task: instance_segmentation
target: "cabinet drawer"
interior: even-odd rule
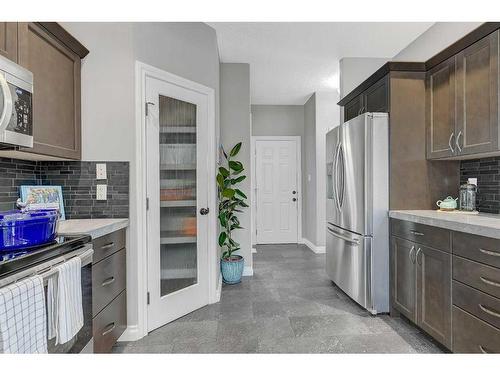
[[[500,353],[500,330],[484,322],[470,314],[455,306],[453,308],[453,352],[458,353]]]
[[[126,250],[123,249],[118,252],[93,265],[92,271],[93,293],[93,316],[97,315],[101,310],[121,292],[126,288]]]
[[[126,240],[125,233],[125,229],[117,231],[104,236],[100,237],[93,240],[94,256],[93,260],[94,264],[98,262],[104,258],[118,251],[125,247]]]
[[[453,240],[453,253],[457,255],[496,267],[500,268],[500,240],[481,236],[458,232],[453,232],[452,236]]]
[[[452,289],[453,297],[453,304],[500,329],[500,300],[456,281],[454,280]]]
[[[468,285],[494,296],[500,298],[500,269],[499,269],[482,264],[463,258],[457,256],[453,256],[453,279],[454,279]]]
[[[94,353],[109,353],[114,344],[126,328],[127,323],[126,308],[126,291],[124,291],[118,296],[112,302],[93,319]]]
[[[421,244],[437,249],[449,252],[451,251],[451,233],[449,230],[412,222],[403,220],[391,219],[391,233],[396,236]]]

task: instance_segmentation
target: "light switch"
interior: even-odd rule
[[[107,173],[106,164],[104,163],[97,163],[96,166],[96,179],[99,180],[103,180],[107,179]]]
[[[105,184],[97,184],[96,187],[96,200],[107,200],[107,185]]]

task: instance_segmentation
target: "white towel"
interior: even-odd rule
[[[67,342],[73,338],[83,326],[83,311],[82,300],[81,277],[81,257],[75,257],[56,267],[57,273],[48,280],[47,294],[48,326],[48,339],[56,338],[56,344],[62,344]]]
[[[38,276],[34,276],[20,281],[0,289],[0,353],[47,353],[47,342],[46,331],[47,327],[44,290],[42,277]]]

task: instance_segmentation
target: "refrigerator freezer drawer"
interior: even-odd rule
[[[350,232],[328,226],[327,228],[326,251],[326,269],[328,277],[356,302],[371,312],[376,313],[373,308],[372,303],[370,274],[371,268],[371,252],[372,238],[354,234]]]

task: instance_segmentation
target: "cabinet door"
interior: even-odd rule
[[[388,112],[388,77],[386,76],[366,90],[364,94],[363,99],[364,112]]]
[[[451,254],[423,246],[417,245],[416,261],[417,265],[417,324],[424,330],[448,348],[451,348]]]
[[[454,156],[456,147],[455,144],[456,137],[455,128],[455,56],[432,69],[427,73],[426,80],[426,146],[428,159],[440,158]]]
[[[392,297],[394,307],[412,321],[416,323],[416,269],[415,264],[416,244],[393,236],[391,240],[392,260]]]
[[[34,84],[33,111],[34,145],[32,149],[22,149],[25,151],[62,158],[79,159],[81,154],[80,133],[80,58],[43,28],[35,23],[29,23],[24,26],[20,32],[19,50],[20,64],[34,73]]]
[[[19,61],[18,60],[18,24],[14,22],[0,22],[0,55],[1,55],[15,62]]]
[[[498,43],[499,31],[496,31],[461,52],[457,56],[457,150],[462,155],[494,151],[498,150]]]
[[[363,99],[362,95],[359,95],[359,96],[353,99],[344,106],[344,122],[348,121],[353,118],[357,117],[358,115],[362,113]]]

